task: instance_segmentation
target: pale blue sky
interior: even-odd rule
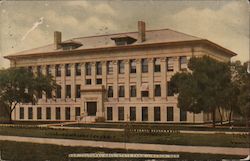
[[[86,1],[10,1],[0,1],[0,10],[1,14],[0,21],[0,67],[8,67],[9,63],[6,59],[5,61],[2,56],[11,54],[20,51],[52,43],[53,41],[53,32],[56,30],[62,31],[64,41],[69,38],[101,34],[133,31],[137,31],[137,20],[144,20],[148,29],[155,29],[168,28],[210,40],[239,54],[233,60],[247,61],[249,58],[249,11],[247,0],[224,0],[226,1],[210,0],[202,1],[196,0],[179,0],[175,1],[171,0],[166,1],[156,0],[130,0],[124,1],[112,0],[106,1],[102,0]]]

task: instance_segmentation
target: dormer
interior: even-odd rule
[[[61,46],[63,50],[72,50],[77,48],[83,45],[82,44],[82,43],[71,40],[69,41],[68,41],[60,43]]]
[[[125,35],[124,36],[120,36],[112,37],[111,40],[114,40],[116,45],[119,46],[123,45],[127,45],[132,44],[137,41],[135,38]]]

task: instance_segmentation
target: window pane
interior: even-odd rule
[[[136,121],[136,107],[130,107],[130,121]]]
[[[174,71],[174,61],[172,57],[168,57],[167,60],[167,71]]]
[[[71,72],[70,65],[69,64],[65,64],[65,72],[66,76],[71,76]]]
[[[174,110],[173,112],[173,107],[167,107],[167,121],[173,121],[174,119],[173,120],[174,112],[173,114]]]
[[[125,93],[124,88],[124,86],[119,86],[119,97],[124,97]]]
[[[56,96],[57,98],[61,98],[61,86],[57,86],[56,91]]]
[[[108,61],[107,64],[107,74],[113,74],[113,65],[111,61]]]
[[[51,67],[52,66],[48,65],[46,67],[46,75],[49,75],[47,76],[52,75]]]
[[[108,97],[113,97],[113,86],[108,86]]]
[[[46,109],[46,119],[49,120],[51,119],[51,109],[52,108],[48,107]]]
[[[102,79],[96,79],[96,84],[102,84]]]
[[[81,112],[80,111],[80,107],[76,107],[75,110],[75,114],[76,118],[78,115],[79,117]]]
[[[187,121],[187,111],[184,111],[184,110],[180,108],[180,121]]]
[[[80,76],[81,74],[81,64],[77,63],[75,65],[75,70],[76,76]]]
[[[42,111],[41,107],[38,107],[37,110],[37,119],[42,119]]]
[[[86,79],[86,85],[91,85],[91,79]]]
[[[76,85],[76,98],[80,98],[81,96],[81,85]]]
[[[134,85],[130,86],[130,97],[136,97],[136,87],[137,86]]]
[[[154,60],[154,72],[160,72],[161,71],[160,60],[159,58],[155,59]]]
[[[42,70],[41,66],[37,66],[37,74],[38,76],[42,75]]]
[[[160,115],[161,114],[160,111],[160,107],[154,107],[154,121],[160,121],[161,120]]]
[[[20,107],[19,116],[20,119],[24,119],[24,108],[22,107]]]
[[[107,107],[107,120],[113,120],[113,114],[112,107]]]
[[[180,70],[186,70],[187,68],[187,57],[185,56],[181,56],[180,59],[180,63],[179,61],[180,65]]]
[[[86,72],[86,75],[91,75],[91,64],[90,63],[86,63],[85,66],[86,70],[85,68]]]
[[[97,62],[96,65],[96,73],[97,75],[101,75],[102,73],[102,66],[101,62]]]
[[[66,120],[70,120],[70,107],[66,107],[65,110],[65,118]]]
[[[142,67],[142,73],[147,73],[148,71],[148,60],[146,59],[142,59],[142,63],[141,61],[142,65],[141,63]]]
[[[141,91],[142,98],[143,97],[148,97],[149,95],[149,91]]]
[[[56,107],[56,120],[60,120],[61,118],[61,111],[60,107]]]
[[[136,73],[136,60],[134,59],[132,60],[130,60],[130,73]]]
[[[71,85],[66,85],[66,98],[71,98]]]
[[[160,97],[161,95],[161,87],[158,83],[158,85],[155,85],[155,95],[156,97]]]
[[[142,107],[142,121],[148,121],[148,107]]]
[[[124,107],[118,107],[118,119],[119,121],[123,121],[124,119]]]
[[[33,119],[33,109],[34,108],[30,107],[28,109],[28,119]]]
[[[56,71],[56,75],[57,77],[61,76],[61,66],[57,64],[55,68],[57,69],[55,69]]]
[[[119,70],[119,74],[124,74],[124,61],[123,60],[119,60],[118,62]]]

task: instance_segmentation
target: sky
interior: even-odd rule
[[[9,67],[9,61],[2,57],[17,52],[53,43],[53,31],[61,31],[63,40],[78,37],[106,34],[134,31],[137,31],[137,21],[142,20],[146,22],[146,29],[162,29],[167,28],[185,33],[212,41],[238,54],[233,60],[239,60],[243,62],[249,60],[249,5],[247,0],[143,0],[86,0],[78,1],[74,0],[48,1],[14,1],[0,0],[0,68],[5,68]]]

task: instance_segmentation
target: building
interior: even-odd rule
[[[205,113],[195,114],[187,112],[177,108],[177,96],[173,94],[169,82],[172,75],[180,71],[187,70],[187,63],[191,56],[198,56],[207,55],[224,62],[230,61],[230,58],[236,54],[210,41],[168,29],[154,30],[150,30],[146,31],[145,23],[139,20],[138,25],[138,32],[133,32],[76,38],[71,39],[66,41],[62,41],[61,32],[54,32],[54,44],[21,52],[4,57],[10,60],[12,67],[27,67],[37,74],[51,74],[61,87],[50,93],[46,93],[41,94],[37,105],[23,104],[18,106],[13,113],[13,120],[70,121],[95,121],[95,119],[104,120],[110,122],[126,121],[145,122],[192,122],[199,123],[211,120],[211,116]]]

